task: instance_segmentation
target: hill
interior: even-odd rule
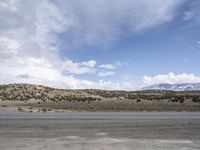
[[[111,91],[94,89],[74,90],[56,89],[44,86],[39,85],[25,84],[11,84],[7,85],[0,85],[0,106],[6,106],[29,107],[47,109],[65,110],[90,111],[200,111],[200,91],[180,91],[158,90],[130,91]]]

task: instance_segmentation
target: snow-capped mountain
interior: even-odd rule
[[[200,83],[183,83],[181,84],[159,84],[148,86],[142,88],[142,90],[158,90],[156,89],[161,90],[168,90],[181,91],[196,90],[200,90]]]

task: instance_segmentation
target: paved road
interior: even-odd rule
[[[156,112],[122,113],[23,113],[12,113],[0,112],[0,150],[113,150],[170,150],[200,150],[200,112],[195,113],[179,112],[181,113],[169,112],[160,113]]]

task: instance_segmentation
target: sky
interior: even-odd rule
[[[0,84],[23,83],[39,84],[57,88],[88,89],[127,90],[137,90],[142,87],[154,84],[167,83],[173,84],[178,83],[200,83],[200,0],[93,0],[0,0]]]

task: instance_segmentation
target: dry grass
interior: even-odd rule
[[[0,86],[0,106],[5,108],[10,107],[18,106],[19,107],[39,108],[43,112],[50,111],[51,109],[60,110],[65,110],[88,111],[200,111],[200,91],[177,92],[171,91],[130,91],[132,92],[124,91],[116,91],[94,90],[65,90],[55,89],[47,87],[35,85],[25,84],[12,84],[10,85],[4,85]],[[28,111],[32,111],[31,109]]]

